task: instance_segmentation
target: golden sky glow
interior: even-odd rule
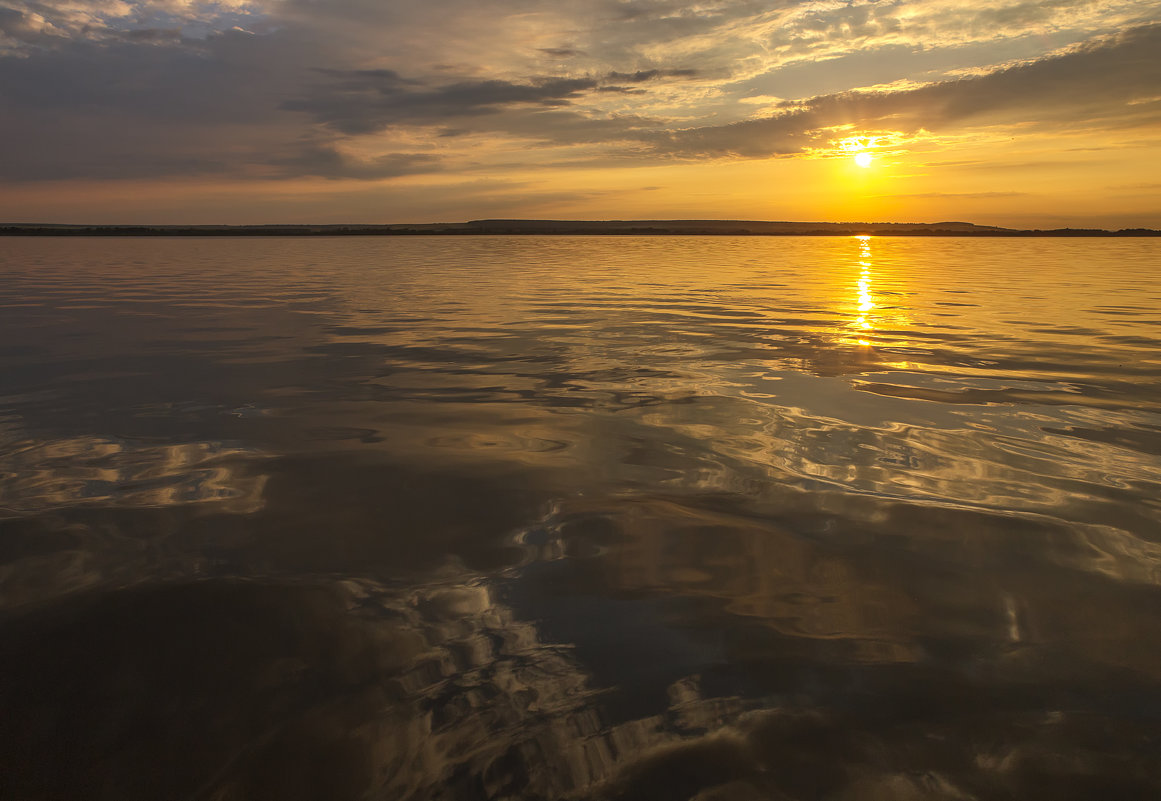
[[[0,222],[425,222],[491,217],[796,219],[936,222],[950,219],[1025,227],[1161,227],[1161,13],[1146,0],[1034,3],[1021,0],[874,2],[607,0],[562,4],[548,0],[445,0],[436,3],[282,0],[8,0],[0,21]]]

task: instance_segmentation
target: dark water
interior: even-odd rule
[[[3,799],[714,799],[1100,799],[1161,797],[1161,241],[788,238],[448,238],[5,240],[0,246],[0,789]]]

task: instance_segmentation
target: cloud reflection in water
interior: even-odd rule
[[[1161,508],[1154,300],[1161,300],[1147,243],[1092,244],[872,239],[463,238],[322,241],[116,241],[74,252],[77,241],[15,242],[3,275],[13,304],[0,319],[0,400],[6,433],[0,453],[0,742],[0,796],[23,798],[692,798],[707,799],[1155,797],[1161,782],[1151,751],[1161,690]],[[1052,272],[1052,282],[1019,275],[1012,265]],[[1095,282],[1084,266],[1103,258],[1105,278]]]

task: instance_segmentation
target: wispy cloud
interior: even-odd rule
[[[821,145],[839,129],[846,131],[915,133],[989,124],[1020,125],[1024,131],[1037,127],[1103,127],[1161,123],[1161,103],[1134,103],[1129,102],[1154,93],[1161,80],[1161,26],[1150,25],[1079,47],[1065,53],[981,75],[896,91],[849,91],[786,104],[773,116],[721,126],[693,128],[656,135],[655,144],[660,151],[691,156],[734,155],[754,157],[795,154],[813,145]]]
[[[981,199],[993,199],[1030,196],[1031,193],[1011,191],[990,191],[986,192],[956,193],[937,192],[917,193],[906,193],[877,195],[874,197],[883,198],[906,199],[966,199],[970,200]]]

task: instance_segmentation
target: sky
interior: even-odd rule
[[[934,222],[952,220],[1021,227],[1161,227],[1161,4],[1154,0],[809,0],[217,0],[0,0],[0,222],[156,224],[449,222],[486,218],[621,219],[718,219]]]

